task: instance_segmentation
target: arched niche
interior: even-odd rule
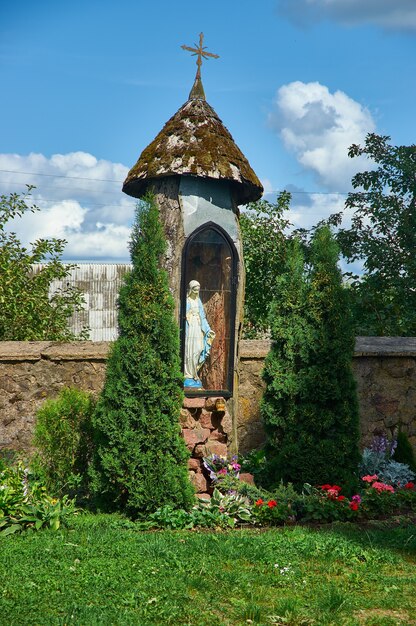
[[[187,396],[210,396],[219,395],[229,398],[232,394],[235,347],[235,324],[236,308],[238,255],[232,240],[224,229],[212,222],[208,222],[195,230],[188,238],[183,249],[181,297],[181,348],[184,378],[184,389]],[[195,288],[190,291],[190,283]],[[199,291],[195,283],[199,283]]]

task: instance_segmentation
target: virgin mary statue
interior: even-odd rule
[[[199,388],[203,388],[199,375],[199,371],[209,355],[215,334],[211,329],[207,321],[203,305],[199,297],[200,287],[200,283],[193,279],[189,284],[186,303],[186,321],[185,344],[184,367],[184,387]]]

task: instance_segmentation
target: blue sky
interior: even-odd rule
[[[194,45],[203,30],[207,49],[221,56],[203,63],[202,76],[207,97],[264,184],[270,200],[283,188],[294,191],[290,219],[298,226],[309,226],[342,206],[353,173],[367,165],[347,157],[347,146],[362,141],[368,131],[391,135],[393,144],[415,144],[416,60],[416,0],[262,0],[160,1],[122,0],[24,1],[3,0],[0,9],[0,83],[2,87],[0,126],[0,193],[23,190],[26,183],[36,184],[35,199],[41,211],[12,225],[26,243],[40,236],[58,236],[67,239],[66,259],[128,262],[127,241],[136,201],[121,193],[121,182],[140,154],[166,122],[187,99],[196,72],[195,58],[181,49],[181,44]]]

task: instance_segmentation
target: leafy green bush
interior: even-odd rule
[[[394,513],[398,513],[400,508],[400,503],[394,490],[390,491],[382,488],[378,489],[372,486],[368,485],[362,497],[361,508],[361,516],[372,519],[376,519],[382,516],[392,515]]]
[[[342,490],[340,486],[336,485],[325,484],[317,488],[305,483],[303,488],[302,499],[296,503],[296,512],[297,518],[303,521],[322,522],[344,521],[357,519],[360,513],[361,496],[357,494],[353,496],[350,500],[340,493]]]
[[[246,284],[244,308],[244,337],[249,338],[255,338],[267,334],[269,327],[269,321],[270,293],[274,287],[276,279],[284,270],[284,265],[286,254],[287,236],[284,232],[290,224],[283,216],[289,208],[291,195],[285,191],[278,195],[276,202],[272,203],[263,199],[257,202],[250,203],[240,217],[240,222],[243,242],[246,277]]]
[[[248,498],[252,502],[260,498],[266,498],[270,496],[269,492],[262,488],[260,488],[255,485],[243,482],[237,478],[232,476],[224,476],[215,486],[223,493],[234,492],[244,497]]]
[[[415,478],[415,473],[410,470],[409,466],[394,460],[383,452],[375,450],[371,448],[365,448],[362,454],[362,458],[360,466],[360,476],[373,475],[377,475],[378,479],[383,482],[396,488],[404,485]]]
[[[256,484],[262,484],[265,480],[265,473],[267,468],[266,455],[264,448],[261,448],[252,450],[245,454],[240,456],[239,460],[242,472],[246,472],[252,474]]]
[[[209,501],[200,500],[199,507],[210,511],[218,511],[228,516],[229,518],[228,524],[233,527],[236,522],[247,522],[251,521],[251,513],[249,500],[241,495],[231,492],[225,494],[216,488],[213,493]]]
[[[89,330],[85,327],[77,338],[68,327],[68,319],[74,312],[82,310],[85,302],[81,292],[69,286],[57,291],[50,298],[49,287],[54,280],[64,280],[76,265],[63,264],[61,259],[66,243],[63,239],[39,239],[31,244],[31,249],[26,249],[14,233],[9,230],[8,222],[30,211],[37,211],[38,207],[28,204],[33,186],[28,185],[28,190],[26,194],[13,193],[0,196],[0,341],[13,340],[19,341],[30,340],[58,340],[87,339]],[[46,263],[40,271],[33,272],[33,264]]]
[[[81,498],[87,494],[87,470],[92,458],[93,448],[92,425],[91,420],[95,405],[93,395],[75,388],[64,388],[56,399],[47,400],[36,413],[36,422],[34,436],[34,441],[37,451],[32,463],[32,467],[44,481],[47,488],[53,494],[67,494]]]
[[[300,243],[295,241],[288,258],[287,272],[278,280],[271,315],[272,348],[266,360],[263,375],[266,385],[261,410],[267,436],[266,455],[271,487],[281,480],[292,483],[299,490],[305,482],[318,485],[330,479],[343,485],[346,492],[354,492],[357,484],[357,469],[359,461],[358,401],[351,367],[354,341],[347,291],[342,284],[341,273],[338,267],[338,249],[328,227],[317,229],[312,242],[309,267],[305,265]]]
[[[2,448],[0,451],[0,472],[9,467],[13,465],[18,463],[19,459],[18,454],[15,450],[7,448]]]
[[[266,525],[270,526],[279,525],[289,522],[295,522],[295,517],[293,511],[289,503],[285,502],[281,502],[274,499],[270,499],[266,501],[259,499],[255,503],[253,509],[253,518],[254,522],[263,526]]]
[[[407,435],[404,431],[400,430],[397,437],[397,445],[393,455],[393,458],[396,462],[403,463],[409,467],[411,471],[416,472],[416,461],[412,446]]]
[[[194,502],[194,493],[188,477],[187,465],[188,453],[180,435],[179,416],[183,398],[183,376],[181,372],[179,352],[179,331],[174,316],[174,302],[169,290],[167,273],[161,269],[161,260],[167,246],[159,219],[158,208],[153,197],[149,196],[138,206],[130,246],[133,269],[126,277],[119,295],[119,336],[113,345],[107,364],[106,379],[93,419],[96,436],[96,450],[94,467],[91,471],[92,485],[99,506],[124,511],[133,516],[146,516],[167,505],[188,510]]]
[[[75,513],[75,503],[65,496],[60,500],[51,497],[47,494],[45,486],[38,481],[33,481],[29,470],[20,461],[18,464],[0,471],[0,535],[6,535],[18,532],[30,528],[36,530],[44,528],[58,529],[62,523],[66,523],[71,515]]]
[[[166,505],[158,509],[153,513],[147,516],[145,520],[138,522],[138,527],[142,529],[160,528],[177,530],[182,529],[205,528],[231,528],[235,526],[237,522],[243,522],[251,521],[251,511],[246,499],[231,494],[225,495],[221,494],[218,490],[214,490],[214,494],[210,501],[199,501],[191,510],[177,509],[170,505]]]

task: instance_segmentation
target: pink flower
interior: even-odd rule
[[[377,480],[378,479],[378,475],[374,474],[375,475],[367,475],[362,477],[362,479],[364,482],[371,483]]]
[[[353,496],[352,495],[351,501],[356,503],[359,504],[361,503],[361,496],[357,494]]]
[[[242,468],[241,467],[240,464],[236,463],[232,463],[231,467],[232,467],[233,470],[238,471]]]
[[[227,469],[225,468],[223,468],[219,470],[218,473],[218,474],[222,474],[223,475],[227,474]]]
[[[269,508],[273,508],[277,506],[277,502],[275,500],[272,500],[268,501],[267,505]]]
[[[394,488],[390,485],[388,485],[384,483],[379,482],[375,482],[370,486],[375,489],[379,492],[379,493],[384,491],[387,492],[387,491],[390,492],[394,493]]]
[[[261,499],[258,499],[255,503],[256,506],[262,506],[264,503],[265,502]]]

